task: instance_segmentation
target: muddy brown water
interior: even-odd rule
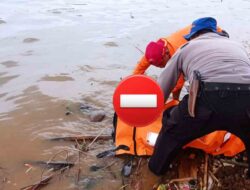
[[[74,143],[64,142],[50,142],[47,138],[69,135],[97,135],[102,129],[104,134],[110,134],[112,127],[112,95],[115,88],[121,79],[129,75],[142,54],[137,48],[144,50],[148,41],[156,39],[161,36],[165,36],[190,23],[194,19],[204,16],[213,16],[217,18],[219,24],[230,33],[231,38],[242,43],[249,52],[250,37],[249,33],[250,9],[250,2],[245,0],[234,1],[230,0],[221,1],[217,0],[204,1],[192,0],[168,1],[158,0],[145,2],[140,0],[132,1],[124,0],[120,1],[110,0],[106,1],[60,0],[29,1],[25,0],[1,0],[0,5],[0,144],[0,188],[9,190],[16,189],[29,185],[40,179],[44,171],[36,165],[31,169],[24,165],[28,161],[34,161],[38,160],[49,161],[57,152],[66,151],[56,156],[56,160],[64,160],[68,156],[73,162],[77,158]],[[43,189],[119,189],[122,185],[120,174],[122,159],[111,158],[98,161],[94,156],[101,151],[112,147],[112,141],[102,143],[95,143],[87,155],[82,155],[79,164],[63,174],[53,178],[52,183]],[[99,123],[90,122],[87,114],[82,113],[79,109],[81,104],[92,106],[96,109],[105,111],[106,115],[105,119]],[[143,182],[143,189],[151,189],[157,178],[145,168]],[[112,161],[116,161],[109,171],[89,172],[89,166],[96,164],[106,165]],[[151,68],[147,74],[155,77],[160,73],[160,69]],[[76,184],[77,172],[81,167],[81,174]],[[70,108],[71,114],[65,116],[66,108]]]

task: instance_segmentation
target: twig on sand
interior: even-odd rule
[[[205,160],[204,175],[204,185],[203,190],[207,190],[208,180],[208,159],[209,157],[207,153],[205,153]]]
[[[106,129],[107,128],[103,128],[103,130],[101,130],[99,134],[93,139],[91,143],[87,145],[87,149],[91,149],[90,148],[95,141],[99,138]]]
[[[216,181],[217,185],[220,186],[220,182],[215,176],[213,173],[214,172],[209,171],[209,175],[211,176],[214,181]]]
[[[28,186],[21,188],[21,190],[37,190],[42,188],[42,187],[47,185],[52,178],[56,175],[62,174],[65,170],[73,166],[74,165],[73,163],[65,162],[53,162],[53,160],[55,157],[63,152],[65,152],[67,153],[66,162],[68,159],[68,152],[67,150],[63,150],[58,152],[50,158],[48,162],[38,161],[37,164],[40,164],[48,166],[43,168],[41,175],[40,181]],[[44,176],[45,171],[49,166],[50,169],[46,171],[46,174],[48,174],[53,171],[55,171],[54,167],[56,167],[60,168],[60,172],[56,173],[53,173],[45,177]],[[51,169],[50,167],[51,165]]]
[[[48,163],[49,162],[41,161],[29,161],[23,165],[25,165],[25,166],[29,167],[26,171],[25,173],[28,173],[32,168],[33,170],[33,165],[37,165],[43,168],[50,169],[52,168],[54,172],[55,171],[56,171],[66,167],[67,167],[71,168],[70,167],[74,166],[74,163],[73,162],[61,161],[52,161]]]
[[[125,185],[125,180],[123,175],[121,176],[122,182],[122,186],[118,189],[121,190],[126,190],[126,187],[130,185],[131,184],[127,183]]]
[[[49,160],[49,161],[46,162],[49,163],[55,158],[55,157],[64,152],[66,152],[66,162],[68,159],[68,154],[69,156],[68,150],[62,150],[58,152],[52,156]]]
[[[118,189],[120,190],[125,190],[126,188],[129,184],[125,184]]]
[[[48,162],[47,160],[47,164],[51,163],[56,156],[64,152],[66,152],[67,157],[66,158],[66,162],[68,159],[68,151],[66,150],[62,150],[58,152],[52,156],[49,160]],[[46,168],[43,168],[41,175],[41,180],[39,181],[42,181],[44,173]],[[53,168],[52,168],[48,170],[47,173],[51,172],[52,170],[53,172]],[[63,167],[64,170],[62,170],[61,168],[61,171],[64,171],[66,170],[64,169],[70,168],[68,166],[64,168]]]
[[[78,183],[80,178],[81,170],[81,168],[79,167],[77,172],[77,176],[76,183]]]
[[[247,163],[239,162],[231,160],[221,159],[222,164],[223,163],[226,163],[235,165],[243,167],[248,167],[248,164]]]
[[[105,168],[115,180],[117,177],[113,170],[112,171],[111,166],[115,164],[115,162],[116,164],[118,160],[114,160],[114,161],[107,165],[107,166],[99,168],[104,171],[105,171]]]
[[[139,173],[139,171],[141,164],[143,158],[140,158],[138,162],[138,164],[135,174],[138,175]]]
[[[59,137],[51,138],[48,140],[55,141],[77,141],[75,140],[80,141],[91,141],[97,137],[95,136],[90,135],[86,136],[73,136]],[[113,138],[109,135],[99,135],[96,140],[109,140]]]
[[[45,177],[41,180],[40,181],[35,183],[36,184],[31,185],[21,188],[21,190],[37,190],[44,186],[48,184],[51,179],[53,178],[54,174],[52,174],[50,175]]]
[[[108,165],[100,169],[104,169],[103,170],[110,167],[119,161],[117,160],[115,160]]]

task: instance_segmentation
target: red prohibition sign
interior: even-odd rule
[[[115,90],[113,97],[113,103],[114,109],[121,120],[126,123],[134,127],[142,127],[148,125],[156,120],[162,112],[164,105],[164,96],[162,91],[160,87],[154,80],[147,76],[143,75],[134,75],[126,78],[121,81]]]

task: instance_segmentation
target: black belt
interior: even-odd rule
[[[250,91],[250,84],[246,84],[232,83],[225,83],[209,82],[201,82],[201,86],[202,90],[207,91],[216,91],[220,90],[235,91]]]

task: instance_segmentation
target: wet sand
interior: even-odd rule
[[[96,159],[95,155],[104,150],[112,148],[112,141],[94,143],[92,148],[78,160],[78,153],[75,149],[74,142],[51,142],[48,138],[72,135],[98,135],[102,129],[104,134],[110,135],[112,128],[112,118],[113,114],[112,95],[115,88],[121,79],[129,75],[141,56],[139,48],[143,50],[148,42],[169,34],[190,23],[195,18],[205,16],[212,16],[216,17],[220,26],[228,31],[232,39],[243,43],[249,53],[250,51],[250,37],[249,33],[250,5],[249,1],[213,1],[203,2],[196,0],[187,1],[183,0],[177,2],[173,1],[169,2],[158,0],[154,2],[134,1],[106,1],[84,2],[79,0],[35,1],[14,1],[2,0],[0,4],[1,15],[0,20],[0,139],[0,189],[14,190],[31,184],[40,179],[43,171],[40,167],[35,166],[31,169],[24,165],[27,161],[50,160],[57,152],[64,151],[61,155],[56,156],[55,160],[63,160],[67,157],[72,161],[76,161],[77,165],[63,174],[53,178],[50,184],[43,189],[64,189],[119,189],[122,185],[122,179],[120,175],[123,159],[110,158],[106,159]],[[106,115],[102,122],[91,122],[88,114],[80,110],[81,105],[86,105],[98,110],[104,111]],[[160,179],[154,176],[144,166],[143,189],[151,189],[153,184]],[[90,172],[89,167],[97,164],[106,165],[115,161],[110,170]],[[155,78],[159,75],[161,69],[151,68],[147,73]],[[76,180],[80,167],[82,172],[77,183]],[[66,114],[70,109],[70,115]]]

